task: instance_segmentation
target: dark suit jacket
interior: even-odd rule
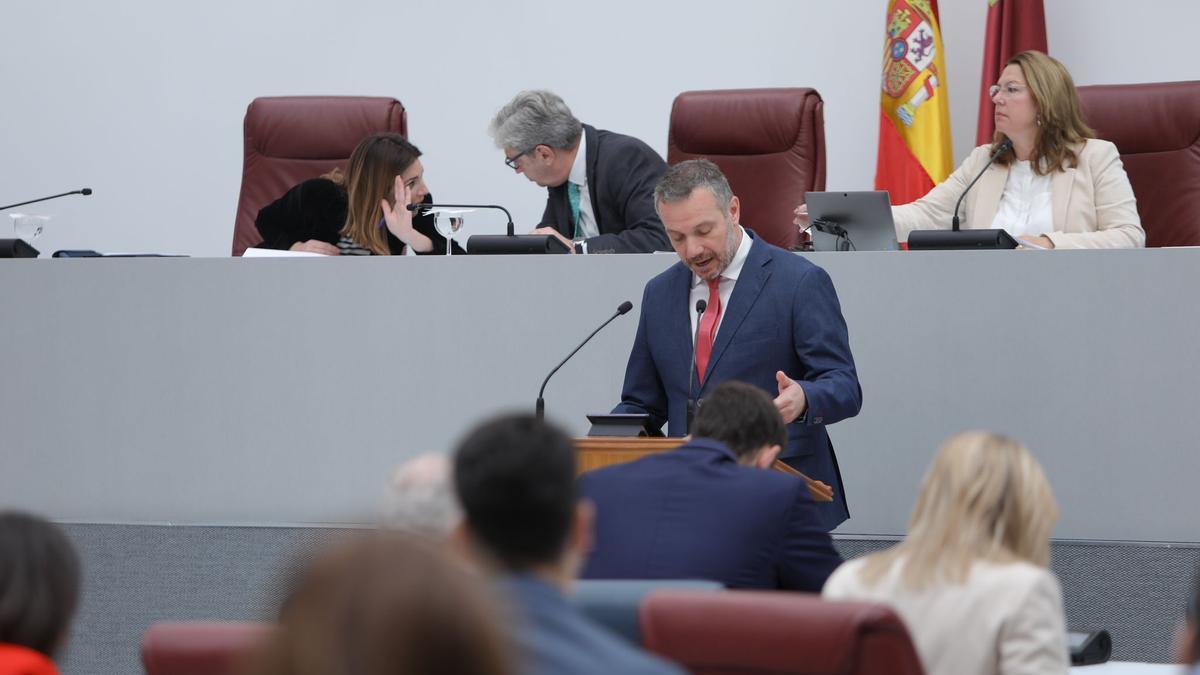
[[[259,246],[263,248],[286,250],[296,243],[315,239],[336,245],[340,238],[340,231],[346,220],[348,205],[346,188],[325,178],[314,178],[296,185],[276,201],[262,208],[256,218],[255,226],[264,240]],[[432,215],[423,214],[413,217],[414,229],[430,238],[434,248],[424,254],[445,254],[446,239],[438,232]],[[404,253],[404,244],[389,231],[385,234],[393,256]],[[466,254],[456,239],[452,245],[452,254]],[[423,203],[432,203],[432,195],[427,195]]]
[[[600,235],[587,239],[588,253],[637,253],[672,250],[661,222],[655,210],[653,192],[658,181],[668,168],[665,161],[645,143],[635,138],[583,125],[583,133],[586,138],[586,162],[588,190]],[[567,183],[548,189],[547,205],[539,227],[552,227],[569,240],[574,236],[574,229],[567,191]]]
[[[732,588],[792,589],[817,593],[841,561],[802,479],[772,471],[739,465],[734,454],[722,444],[710,439],[696,439],[680,448],[627,463],[588,472],[579,477],[580,494],[596,504],[595,542],[582,576],[588,578],[710,579]]]
[[[502,578],[500,584],[511,618],[512,636],[519,660],[515,672],[533,675],[606,675],[617,673],[636,675],[682,675],[682,671],[670,663],[642,651],[605,629],[592,623],[555,588],[531,575],[523,574]]]
[[[848,333],[835,290],[827,273],[802,257],[755,238],[718,329],[705,381],[694,389],[698,398],[721,382],[734,379],[756,385],[774,397],[779,394],[775,374],[779,369],[802,385],[809,406],[803,417],[788,425],[789,442],[780,457],[813,478],[831,484],[836,495],[832,505],[819,505],[823,521],[831,529],[849,517],[844,491],[826,426],[859,413],[862,395],[848,341]],[[667,421],[669,436],[686,436],[688,385],[692,352],[689,295],[692,273],[681,261],[651,280],[645,288],[638,328],[626,371],[621,401],[613,413],[648,413],[656,427]]]

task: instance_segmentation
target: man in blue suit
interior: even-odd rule
[[[862,395],[848,341],[848,332],[829,274],[807,260],[758,239],[739,224],[740,205],[720,170],[708,160],[690,160],[671,167],[656,186],[655,205],[680,262],[648,282],[644,293],[639,324],[626,372],[621,401],[613,413],[648,413],[655,427],[668,423],[668,436],[686,435],[691,407],[722,381],[737,380],[755,385],[771,394],[788,428],[788,442],[779,458],[809,476],[833,486],[835,500],[818,508],[823,525],[830,531],[849,516],[840,475],[826,426],[859,413]],[[692,312],[704,300],[704,312]]]
[[[579,478],[580,492],[595,505],[594,543],[582,576],[601,579],[692,578],[718,581],[731,588],[789,589],[818,593],[833,570],[842,562],[818,517],[816,507],[802,478],[768,470],[788,439],[784,424],[770,397],[756,386],[728,381],[713,389],[697,412],[690,441],[674,450],[586,473]]]

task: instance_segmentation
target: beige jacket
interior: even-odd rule
[[[1045,233],[1057,248],[1140,248],[1145,246],[1145,233],[1141,225],[1132,189],[1115,146],[1108,141],[1090,139],[1075,150],[1079,153],[1078,167],[1054,172],[1051,181],[1054,232]],[[975,149],[951,176],[920,199],[910,204],[892,207],[898,240],[906,241],[910,231],[917,229],[950,229],[955,203],[988,160],[990,146],[980,146]],[[991,229],[1008,177],[1008,167],[992,165],[966,196],[960,211],[960,228]]]
[[[864,585],[860,576],[864,557],[844,563],[828,579],[821,595],[832,599],[874,601],[891,605],[908,628],[927,675],[1042,675],[1067,674],[1069,667],[1064,612],[1059,583],[1049,570],[1026,563],[998,564],[980,561],[973,564],[965,585],[943,584],[917,591],[906,588],[899,577],[903,564],[894,565],[873,587]]]

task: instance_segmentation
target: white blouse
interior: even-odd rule
[[[1052,204],[1051,179],[1050,175],[1036,175],[1032,170],[1030,161],[1017,161],[1010,165],[1008,176],[992,228],[1003,229],[1014,237],[1025,235],[1035,236],[1054,231]]]

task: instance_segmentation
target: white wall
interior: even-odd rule
[[[428,180],[439,198],[507,203],[522,224],[540,216],[542,191],[508,171],[484,131],[492,113],[520,88],[545,87],[559,91],[584,121],[641,137],[665,155],[669,103],[678,92],[689,89],[813,85],[825,98],[829,187],[862,189],[872,184],[878,119],[878,74],[886,0],[610,1],[594,4],[525,0],[468,3],[461,0],[362,0],[338,4],[313,0],[183,3],[154,0],[115,0],[99,3],[44,0],[3,4],[0,22],[6,29],[0,43],[0,203],[90,186],[96,194],[44,204],[35,211],[56,216],[36,247],[175,252],[206,256],[228,255],[239,186],[244,108],[255,96],[295,94],[395,95],[409,108],[411,136],[425,152]],[[1200,79],[1200,61],[1188,47],[1200,20],[1200,2],[1165,0],[1135,5],[1115,0],[1046,0],[1050,50],[1071,68],[1079,83]],[[941,0],[956,156],[962,158],[973,144],[985,1]],[[499,227],[482,216],[467,226],[477,231]]]

